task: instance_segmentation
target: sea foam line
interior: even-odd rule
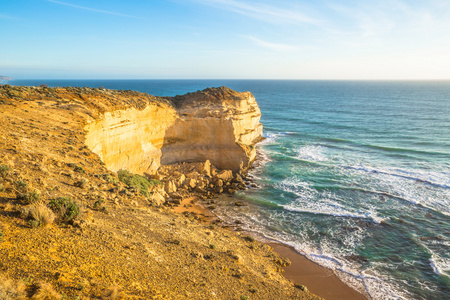
[[[325,252],[308,243],[301,242],[291,237],[280,228],[270,229],[273,225],[271,222],[267,223],[269,219],[249,213],[244,214],[237,212],[228,210],[222,211],[219,206],[216,211],[222,217],[232,223],[234,219],[244,220],[244,224],[240,225],[245,230],[254,233],[266,242],[276,242],[293,247],[298,253],[321,266],[331,270],[339,277],[350,286],[352,286],[358,290],[365,290],[370,299],[380,300],[391,299],[406,299],[396,286],[384,281],[376,274],[366,274],[356,271],[358,267],[345,260],[341,260],[338,255],[323,253]]]
[[[370,211],[368,212],[352,211],[340,204],[328,198],[318,198],[318,192],[310,187],[308,183],[291,179],[283,181],[276,186],[286,192],[294,193],[297,197],[296,202],[292,204],[283,205],[282,208],[288,211],[313,214],[328,215],[338,217],[347,217],[354,218],[369,219],[378,224],[379,224],[385,220],[377,216],[374,212]]]
[[[367,212],[362,214],[347,212],[339,213],[335,213],[327,211],[318,211],[311,209],[295,207],[293,207],[289,205],[284,205],[283,208],[284,209],[288,211],[294,212],[309,213],[319,215],[326,215],[338,217],[345,217],[354,218],[369,219],[373,221],[375,223],[379,224],[384,221],[386,220],[384,219],[379,217],[375,214],[372,212]],[[332,206],[334,205],[329,205]]]
[[[323,153],[326,148],[326,147],[319,145],[310,145],[302,147],[297,151],[297,159],[307,161],[320,162],[327,161],[328,157]]]
[[[357,166],[347,166],[343,168],[364,171],[370,173],[377,173],[392,176],[398,177],[411,180],[422,182],[430,185],[447,189],[450,189],[450,178],[448,182],[437,182],[430,179],[422,178],[420,173],[409,172],[404,170],[393,170],[395,171],[389,170],[379,169],[362,165]],[[444,180],[448,178],[438,178]],[[431,173],[427,175],[432,176]]]

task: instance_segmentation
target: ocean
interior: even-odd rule
[[[224,85],[236,90],[253,92],[261,108],[265,139],[258,147],[258,160],[250,174],[259,187],[236,193],[236,197],[249,205],[236,207],[233,200],[218,203],[216,213],[229,222],[239,219],[244,229],[253,231],[263,236],[292,246],[311,260],[333,270],[348,284],[368,293],[372,299],[450,299],[450,81],[349,81],[241,80],[15,80],[7,82],[13,85],[84,86],[141,91],[160,96],[171,96]]]

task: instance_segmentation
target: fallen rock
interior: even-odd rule
[[[151,198],[151,201],[156,205],[160,206],[161,205],[165,202],[165,200],[164,196],[157,192],[153,193],[153,194]]]
[[[192,178],[190,178],[188,184],[189,187],[193,189],[195,188],[197,184],[197,180]]]
[[[224,181],[228,181],[233,179],[233,174],[231,170],[224,170],[222,171],[215,176],[215,177],[223,180]]]
[[[211,164],[209,160],[206,160],[203,166],[203,169],[201,173],[206,176],[211,177]]]
[[[172,180],[166,182],[164,188],[166,192],[166,193],[170,194],[176,192],[177,190],[177,188],[174,181]]]
[[[234,182],[238,183],[242,183],[244,182],[242,177],[238,174],[236,174],[234,180]]]

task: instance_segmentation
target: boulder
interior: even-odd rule
[[[165,188],[166,193],[170,194],[176,192],[177,190],[177,188],[175,182],[172,180],[170,180],[166,182],[165,185],[164,190]]]
[[[154,180],[155,179],[159,181],[163,180],[166,176],[162,174],[161,174],[157,171],[154,176]]]
[[[211,177],[211,164],[209,160],[206,160],[203,166],[203,169],[201,173],[206,176]]]
[[[192,178],[188,178],[189,182],[188,181],[188,186],[193,189],[195,188],[197,184],[197,180]]]
[[[175,193],[171,193],[169,196],[174,200],[183,200],[183,196],[178,193],[174,192]]]
[[[233,179],[233,174],[231,170],[224,170],[222,171],[215,176],[215,177],[223,180],[224,181],[228,181]]]
[[[182,186],[184,183],[186,179],[185,175],[183,174],[182,173],[180,177],[177,181],[177,187]]]
[[[244,182],[242,177],[237,173],[236,174],[234,180],[234,182],[238,183],[242,183]]]
[[[165,199],[163,195],[162,195],[158,192],[154,192],[151,198],[151,200],[154,204],[159,206],[163,204],[165,201]]]

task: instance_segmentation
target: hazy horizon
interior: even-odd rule
[[[337,3],[321,0],[315,2],[286,0],[278,1],[225,0],[109,1],[66,0],[8,0],[3,2],[0,14],[0,44],[0,74],[15,79],[205,79],[326,80],[450,80],[450,2],[441,0],[419,1],[388,0],[365,1],[347,0]]]

